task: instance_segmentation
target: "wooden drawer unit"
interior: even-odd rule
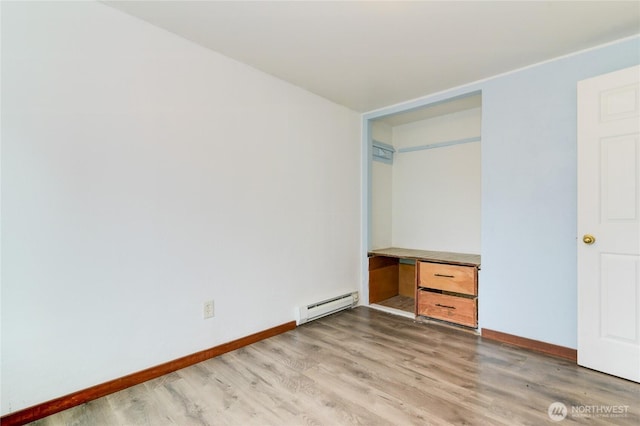
[[[477,328],[478,267],[474,266],[429,262],[418,262],[416,276],[416,315],[420,315],[450,322],[470,327]]]
[[[474,328],[478,328],[478,273],[481,263],[481,256],[476,254],[408,249],[404,248],[391,247],[369,251],[369,304],[378,304],[398,295],[414,298],[408,306],[403,305],[402,310],[412,309],[415,316],[424,316]]]
[[[429,317],[447,321],[475,328],[477,327],[477,298],[469,298],[438,293],[420,289],[418,292],[417,305],[417,314]]]
[[[418,281],[418,287],[437,289],[450,292],[472,295],[477,295],[477,268],[470,266],[465,266],[446,264],[423,262],[419,262]]]

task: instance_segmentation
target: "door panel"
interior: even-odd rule
[[[600,309],[601,317],[600,322],[602,327],[601,334],[604,338],[630,343],[638,343],[638,326],[637,321],[628,320],[627,313],[638,312],[637,273],[640,256],[635,256],[612,254],[601,254],[601,276],[600,283],[601,305]]]
[[[638,190],[635,177],[638,172],[638,137],[634,135],[611,138],[606,138],[601,141],[601,169],[602,219],[606,222],[621,220],[628,220],[633,221],[637,220]]]
[[[635,381],[640,382],[640,66],[627,69],[579,82],[578,87],[578,357],[578,364]],[[594,235],[595,242],[583,239],[586,234]]]
[[[600,97],[601,98],[600,121],[604,122],[628,118],[632,118],[637,115],[640,107],[638,100],[639,89],[637,84],[632,84],[609,90],[602,91]]]

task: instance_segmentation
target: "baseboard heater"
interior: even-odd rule
[[[305,306],[299,307],[298,312],[297,324],[300,325],[305,323],[345,309],[353,307],[358,301],[358,292],[351,293],[348,293],[329,299],[318,302]]]

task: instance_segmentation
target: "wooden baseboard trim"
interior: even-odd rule
[[[483,328],[481,332],[482,339],[483,338],[496,341],[542,353],[570,360],[577,363],[577,350],[557,345],[535,340],[522,337],[501,332]]]
[[[73,407],[119,391],[206,360],[243,347],[267,338],[292,330],[296,328],[296,322],[292,321],[269,329],[208,349],[189,355],[119,378],[82,390],[27,408],[2,416],[0,422],[1,426],[8,426],[23,425]]]

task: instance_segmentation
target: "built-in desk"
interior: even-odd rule
[[[481,255],[420,250],[391,247],[369,251],[369,303],[412,312],[416,316],[423,316],[442,320],[470,327],[477,328],[477,319],[478,271],[480,267]]]

